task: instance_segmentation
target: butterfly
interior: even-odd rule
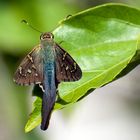
[[[41,119],[42,117],[41,124],[41,128],[42,130],[46,130],[48,128],[49,122],[54,105],[56,100],[56,96],[58,85],[60,82],[64,81],[68,82],[71,81],[75,81],[79,80],[82,76],[82,70],[72,57],[54,41],[54,36],[51,32],[46,32],[41,34],[40,39],[40,44],[33,49],[23,60],[17,69],[15,73],[14,78],[15,83],[19,84],[20,85],[26,85],[35,84],[39,85],[43,92],[42,98],[42,102]]]

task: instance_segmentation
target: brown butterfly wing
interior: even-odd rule
[[[71,56],[63,49],[57,44],[55,45],[56,59],[56,75],[58,82],[65,81],[75,81],[79,80],[82,76],[82,72],[80,67],[79,66]]]
[[[40,51],[41,51],[40,45],[36,47],[23,59],[23,60],[16,71],[14,76],[14,80],[17,84],[22,85],[29,85],[33,83],[36,84],[42,83],[43,79],[43,63]]]

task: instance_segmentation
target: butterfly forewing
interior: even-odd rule
[[[40,83],[42,83],[43,79],[43,62],[41,57],[40,54],[41,49],[39,45],[33,49],[23,60],[19,66],[14,76],[14,80],[17,84],[22,85],[29,85],[33,83],[35,84]]]
[[[79,66],[69,54],[57,44],[55,45],[56,59],[56,75],[57,79],[59,82],[64,81],[76,81],[80,79],[82,75],[82,72]]]

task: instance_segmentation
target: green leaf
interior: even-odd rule
[[[140,11],[136,9],[124,5],[114,4],[108,4],[96,7],[95,7],[79,13],[64,20],[60,22],[59,26],[53,31],[55,38],[56,42],[64,42],[60,45],[67,51],[68,51],[80,66],[83,72],[83,76],[82,79],[76,82],[64,82],[59,85],[59,94],[61,99],[57,101],[55,105],[55,109],[60,109],[74,103],[78,101],[87,95],[93,90],[102,86],[126,74],[135,67],[133,65],[139,64],[138,63],[139,56],[138,49],[139,48],[138,44],[140,33]],[[41,98],[38,96],[34,104],[34,109],[26,125],[25,130],[27,132],[31,131],[33,128],[40,124]]]

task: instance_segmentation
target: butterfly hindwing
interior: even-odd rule
[[[34,48],[23,60],[19,66],[14,76],[14,80],[17,84],[22,85],[29,85],[33,83],[35,84],[40,83],[42,83],[43,79],[43,65],[42,58],[40,56],[40,50],[41,50],[40,46],[38,46]]]
[[[79,80],[82,76],[82,72],[79,66],[71,56],[63,49],[57,44],[55,45],[56,59],[56,75],[57,79],[59,82],[64,81],[75,81]]]

